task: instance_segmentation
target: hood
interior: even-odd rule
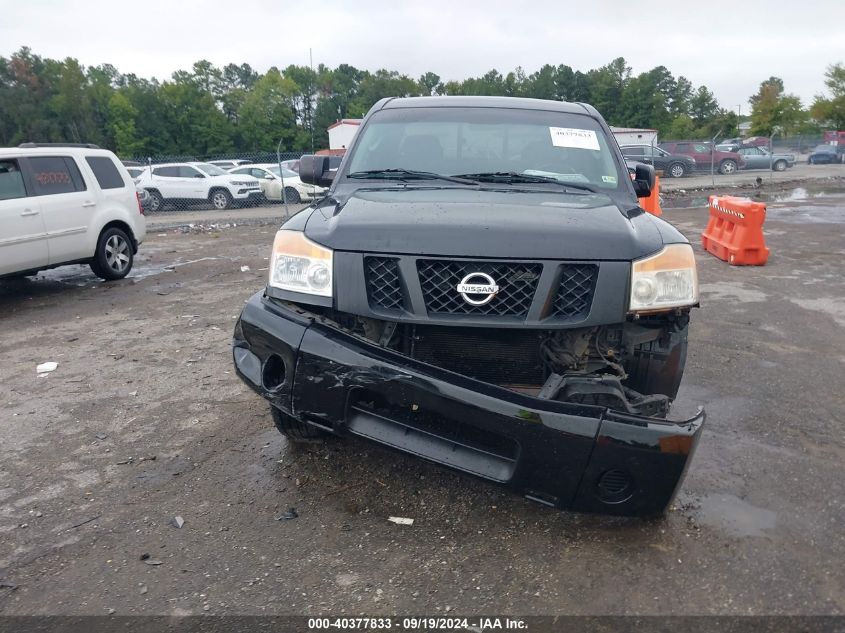
[[[308,217],[305,232],[308,238],[333,250],[417,255],[531,259],[630,260],[658,251],[663,243],[655,218],[639,210],[623,213],[611,198],[603,194],[573,195],[552,191],[526,192],[461,188],[419,188],[397,189],[358,189],[340,203],[320,206]]]

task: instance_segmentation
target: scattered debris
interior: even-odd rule
[[[36,368],[36,372],[41,375],[46,374],[52,372],[58,368],[58,362],[49,361],[39,364]]]
[[[139,560],[144,561],[148,560],[150,558],[150,554],[148,553],[144,553],[140,555]]]
[[[97,440],[104,440],[108,438],[108,435],[104,433],[98,433],[94,435]]]
[[[8,581],[0,580],[0,589],[8,589],[11,591],[15,591],[18,587],[19,586]]]
[[[65,341],[69,343],[74,342],[79,340],[79,337],[74,337],[76,336],[65,339],[67,340]]]
[[[124,356],[125,355],[121,354],[112,353],[108,355],[113,358],[115,360],[119,360],[123,358]]]
[[[243,272],[248,272],[250,271],[250,267],[247,265],[245,265],[240,267],[240,271]]]
[[[148,587],[145,585],[141,585],[139,592],[143,595],[147,593],[148,591]]]
[[[396,517],[392,516],[387,518],[389,521],[400,525],[413,525],[414,521],[414,518]]]
[[[332,490],[324,494],[323,498],[342,492],[355,488],[359,487],[368,482],[362,481],[360,482],[351,484],[340,487]]]
[[[294,507],[290,507],[287,511],[282,514],[275,519],[276,521],[289,520],[295,519],[299,516],[297,512]]]
[[[162,560],[150,558],[147,558],[143,560],[144,563],[151,566],[158,566],[163,564]]]
[[[68,530],[77,528],[92,522],[100,518],[103,515],[96,515],[70,526]]]
[[[185,522],[183,518],[180,516],[176,516],[172,519],[171,524],[177,528],[180,529],[182,528]]]
[[[122,461],[116,462],[116,465],[123,465],[132,464],[134,460],[133,456],[128,458],[128,459]]]
[[[129,396],[133,396],[133,397],[138,395],[138,391],[137,390],[133,390],[135,391],[129,392]]]

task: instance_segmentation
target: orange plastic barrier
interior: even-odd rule
[[[770,250],[766,247],[762,229],[766,214],[766,204],[745,198],[729,196],[710,196],[709,201],[710,218],[707,227],[702,234],[702,245],[705,250],[732,265],[766,265]]]
[[[641,199],[640,206],[646,211],[656,216],[662,216],[662,210],[659,203],[659,177],[655,176],[655,185],[652,189],[649,197]]]

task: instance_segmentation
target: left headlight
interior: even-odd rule
[[[333,251],[308,240],[301,231],[279,230],[274,241],[269,273],[269,285],[275,288],[327,297],[332,297]]]
[[[631,312],[649,312],[684,306],[690,306],[698,303],[698,283],[696,263],[692,247],[688,244],[671,244],[655,255],[633,262],[629,308]]]

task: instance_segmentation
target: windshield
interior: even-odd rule
[[[603,189],[617,189],[621,184],[621,176],[606,136],[597,121],[586,115],[534,110],[490,108],[398,108],[379,111],[365,125],[350,158],[348,174],[398,169],[450,176],[509,173],[548,177],[561,182],[589,184]]]
[[[281,171],[281,176],[286,179],[289,178],[294,178],[298,177],[298,174],[289,169],[282,167]],[[267,167],[267,170],[273,173],[274,175],[279,176],[280,172],[278,165]]]
[[[210,176],[226,175],[228,173],[221,168],[211,164],[197,164],[196,167],[205,173]]]

